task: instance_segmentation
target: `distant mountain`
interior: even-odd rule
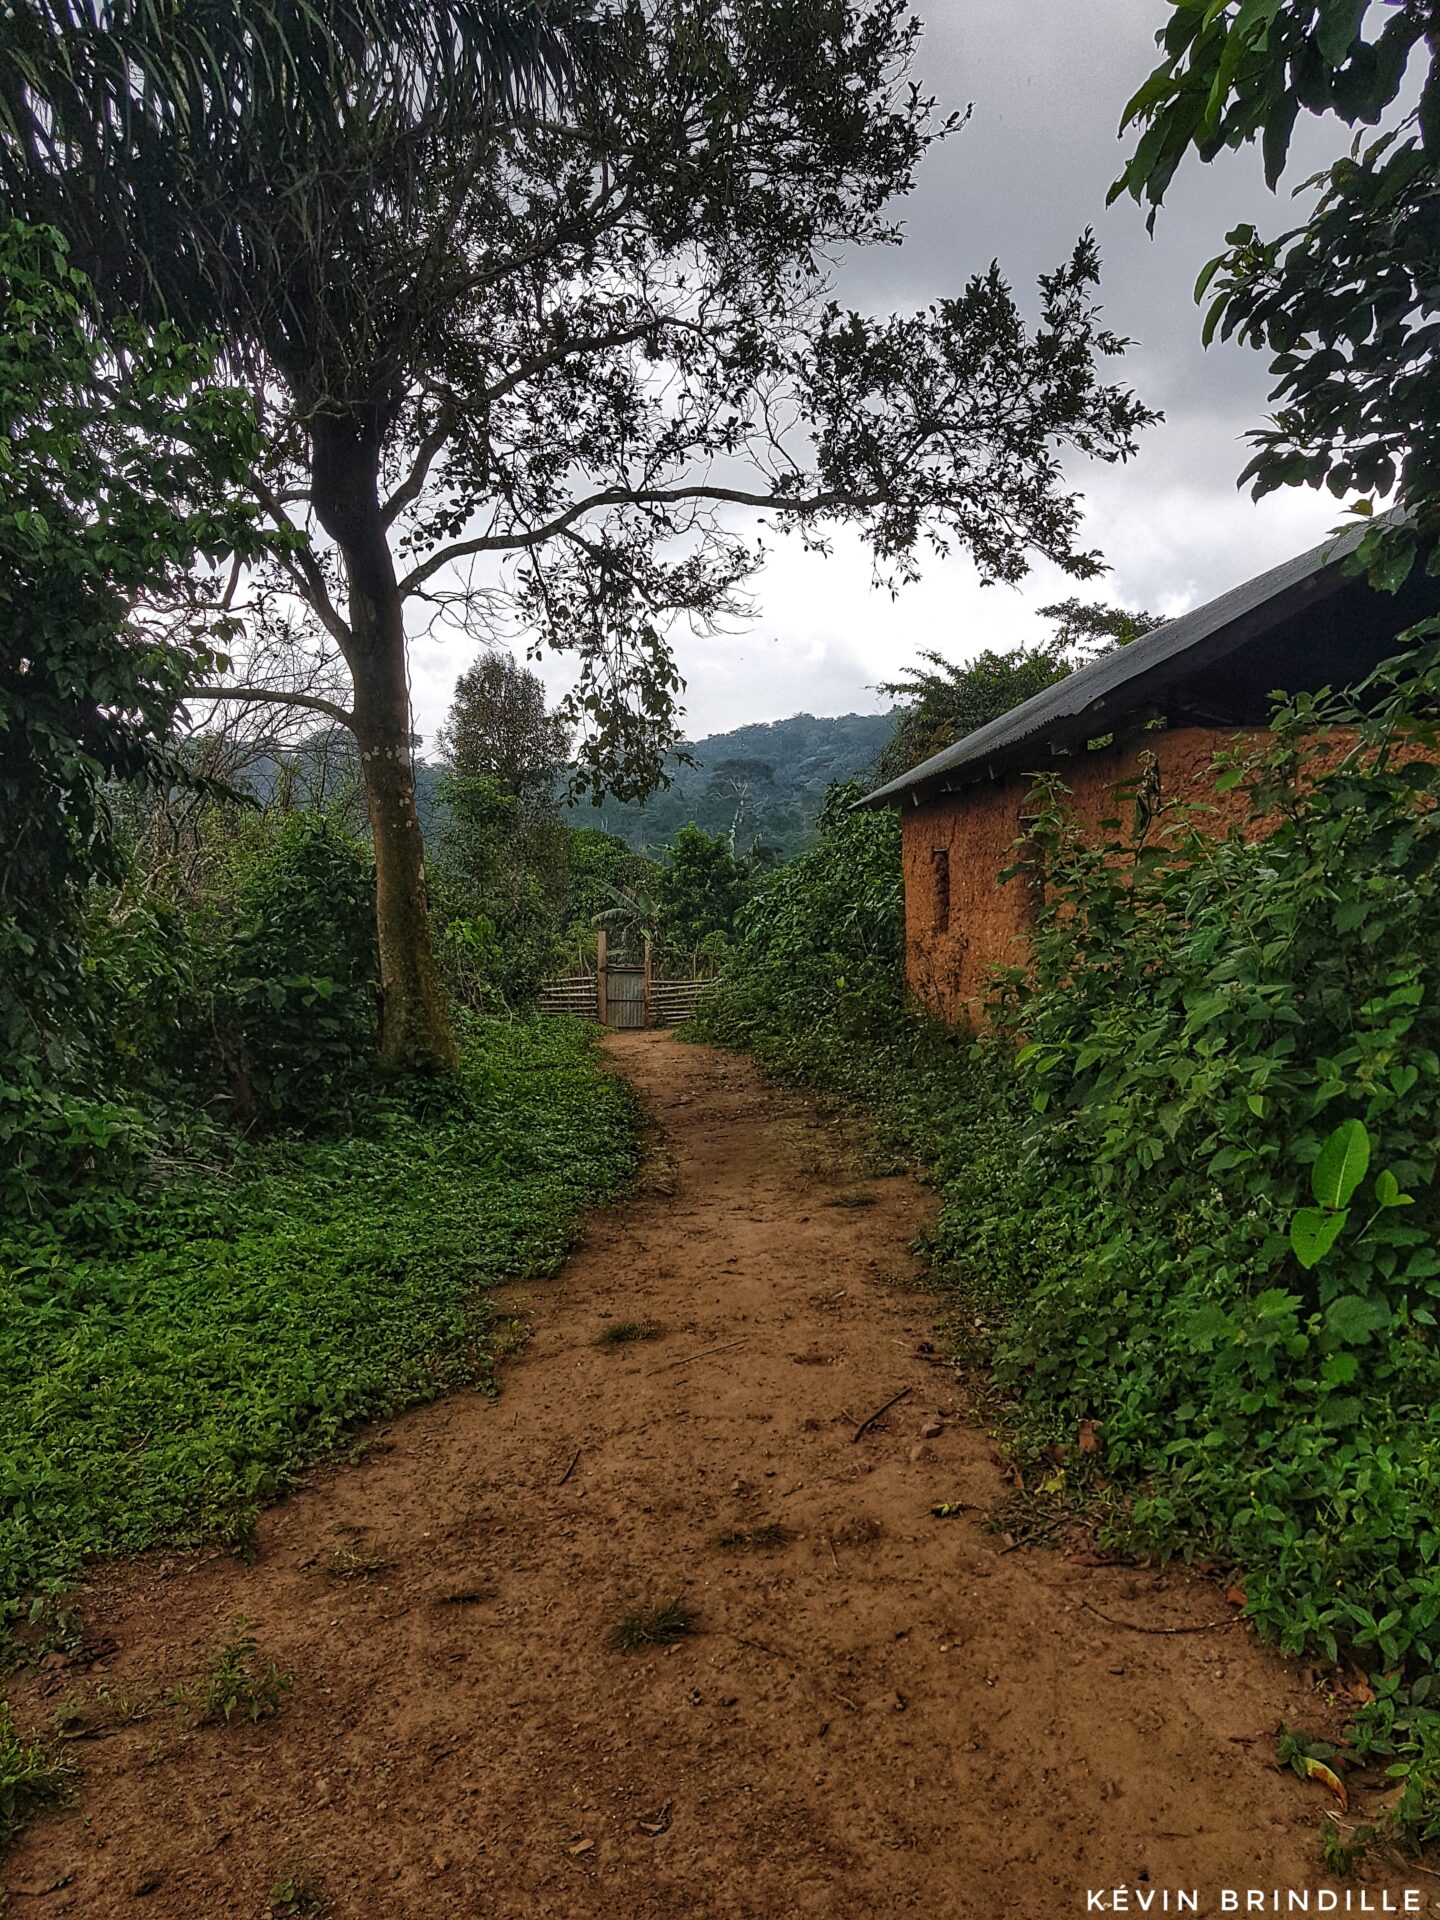
[[[671,783],[642,804],[603,803],[598,809],[583,803],[569,812],[574,825],[595,825],[619,836],[637,850],[660,848],[681,826],[693,822],[711,833],[734,833],[737,853],[762,845],[788,857],[813,839],[817,815],[832,782],[874,779],[881,752],[895,730],[899,709],[880,714],[819,717],[802,713],[781,721],[754,724],[685,744],[686,765],[676,753],[666,761]]]
[[[666,760],[671,783],[640,805],[607,801],[597,809],[583,801],[567,810],[571,825],[598,827],[622,837],[635,851],[663,848],[678,828],[692,821],[711,833],[734,833],[737,853],[761,846],[788,858],[812,842],[818,813],[831,783],[875,779],[880,754],[897,727],[900,709],[881,714],[823,717],[801,714],[773,723],[758,723],[690,743]],[[320,805],[358,789],[359,763],[353,740],[338,729],[324,729],[295,752],[257,760],[239,780],[266,803],[277,798],[284,773],[292,780],[295,805]],[[416,764],[417,809],[426,835],[443,832],[445,808],[438,792],[445,768],[422,760]],[[356,828],[363,822],[363,801],[352,800]]]

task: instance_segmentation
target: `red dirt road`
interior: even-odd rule
[[[1034,1548],[1011,1552],[979,1522],[1010,1493],[988,1438],[966,1419],[951,1372],[924,1353],[934,1302],[913,1284],[907,1246],[932,1204],[910,1179],[868,1177],[843,1136],[740,1059],[645,1032],[608,1042],[651,1108],[663,1149],[639,1193],[598,1219],[559,1280],[511,1291],[531,1338],[503,1373],[499,1402],[461,1393],[390,1424],[358,1465],[323,1473],[263,1518],[258,1562],[157,1560],[103,1572],[84,1597],[91,1640],[115,1645],[100,1669],[43,1672],[15,1690],[28,1722],[95,1686],[154,1698],[203,1669],[238,1611],[295,1682],[281,1715],[263,1724],[181,1731],[170,1708],[76,1748],[85,1768],[77,1808],[39,1821],[0,1871],[16,1915],[114,1920],[260,1920],[277,1881],[311,1875],[333,1920],[861,1920],[914,1913],[930,1920],[1041,1920],[1084,1914],[1090,1889],[1198,1890],[1200,1913],[1219,1913],[1221,1888],[1318,1888],[1324,1793],[1272,1768],[1276,1724],[1320,1720],[1320,1700],[1241,1626],[1176,1634],[1226,1617],[1226,1604],[1204,1584]],[[625,1655],[610,1640],[627,1609],[679,1595],[696,1611],[696,1632],[671,1650]],[[610,1349],[595,1344],[608,1323],[655,1319],[663,1337]],[[863,1417],[904,1387],[910,1393],[855,1441]],[[745,1546],[734,1535],[779,1526],[779,1543]],[[936,1521],[930,1506],[948,1499],[980,1510]]]

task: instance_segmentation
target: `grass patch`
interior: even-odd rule
[[[622,1618],[614,1631],[614,1643],[623,1652],[631,1653],[669,1646],[692,1633],[697,1617],[696,1613],[677,1598],[660,1605],[644,1606],[633,1609]]]
[[[0,1701],[0,1858],[6,1853],[26,1821],[38,1811],[63,1804],[68,1800],[74,1770],[69,1760],[43,1740],[22,1738],[15,1728],[9,1707]]]
[[[648,1319],[615,1322],[605,1328],[598,1337],[596,1344],[603,1347],[611,1347],[652,1340],[659,1337],[662,1331],[658,1323]]]
[[[826,1207],[842,1209],[862,1209],[872,1207],[877,1204],[877,1196],[868,1192],[856,1191],[832,1195],[821,1203]]]
[[[323,1569],[332,1578],[343,1582],[364,1581],[390,1569],[395,1565],[395,1560],[380,1547],[366,1547],[354,1541],[343,1543],[336,1548]]]
[[[62,1589],[93,1556],[219,1539],[245,1543],[257,1508],[365,1418],[383,1417],[461,1383],[490,1389],[498,1334],[488,1289],[506,1279],[550,1274],[563,1260],[583,1210],[615,1194],[634,1164],[634,1114],[628,1087],[596,1064],[594,1035],[576,1022],[475,1023],[454,1080],[374,1086],[357,1102],[352,1133],[337,1139],[282,1135],[242,1148],[226,1173],[181,1174],[140,1201],[117,1196],[102,1226],[59,1217],[44,1227],[0,1227],[0,1626],[34,1593]]]

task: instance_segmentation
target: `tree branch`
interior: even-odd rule
[[[456,422],[455,411],[452,401],[447,397],[441,403],[434,426],[421,442],[409,472],[382,507],[382,523],[388,528],[404,509],[414,502],[421,494],[433,462],[443,450],[454,430]]]
[[[192,688],[187,698],[195,700],[205,700],[217,702],[239,701],[254,704],[270,704],[308,709],[324,714],[339,724],[353,731],[354,717],[350,711],[322,696],[280,689],[234,686]]]
[[[608,489],[573,504],[547,523],[511,534],[476,536],[441,549],[416,566],[400,581],[401,596],[408,596],[442,568],[460,559],[486,552],[507,553],[543,545],[562,534],[587,514],[609,506],[665,506],[700,500],[811,515],[841,507],[861,511],[884,504],[884,495],[854,495],[839,490],[805,496],[707,485],[696,485],[666,489]]]
[[[297,545],[282,557],[282,564],[295,582],[299,593],[344,652],[351,638],[349,627],[330,598],[323,572],[313,554],[303,542],[303,533],[289,517],[280,501],[261,476],[252,472],[249,476],[250,489],[280,531],[295,535]]]

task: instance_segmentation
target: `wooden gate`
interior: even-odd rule
[[[647,969],[642,966],[612,965],[605,968],[605,1024],[618,1029],[637,1029],[647,1026]]]
[[[708,980],[658,980],[653,977],[648,942],[643,963],[610,962],[604,930],[597,937],[597,972],[547,981],[541,988],[538,1005],[540,1013],[565,1014],[596,1020],[609,1027],[633,1030],[653,1026],[675,1026],[693,1015],[700,996],[715,982]]]

